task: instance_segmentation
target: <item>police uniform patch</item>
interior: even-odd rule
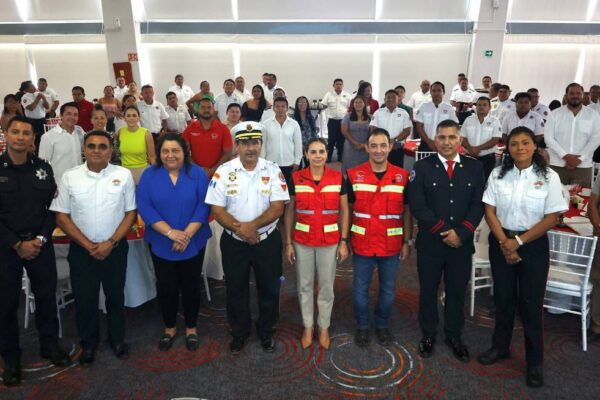
[[[237,176],[235,171],[233,171],[229,173],[229,175],[228,179],[233,182],[234,181],[236,180]]]
[[[416,176],[416,173],[414,169],[413,169],[410,174],[409,177],[409,181],[412,182],[413,182]]]
[[[283,191],[287,191],[287,184],[281,184],[281,187]]]
[[[219,180],[218,179],[220,178],[220,176],[216,171],[213,175],[213,179]]]
[[[539,190],[543,187],[544,183],[544,182],[540,180],[535,182],[534,183],[534,188],[538,190]]]
[[[402,175],[400,174],[396,174],[395,177],[394,181],[397,183],[401,183],[403,179]]]
[[[280,180],[283,182],[285,182],[285,177],[282,172],[279,172],[279,176],[278,174]]]
[[[267,185],[269,183],[270,179],[270,177],[268,176],[265,176],[261,177],[261,179],[263,183],[263,184]]]
[[[41,169],[36,170],[36,177],[40,180],[45,180],[47,177],[47,172],[43,169],[39,168]]]
[[[226,195],[231,196],[235,195],[239,192],[237,190],[233,189],[232,190],[228,190],[226,191]]]

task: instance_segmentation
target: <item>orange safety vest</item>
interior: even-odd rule
[[[351,242],[354,253],[365,256],[390,256],[400,253],[403,243],[403,215],[404,207],[403,202],[404,190],[408,182],[408,171],[388,163],[386,174],[379,180],[372,170],[370,163],[367,162],[348,170],[348,178],[352,186],[354,197],[353,213],[351,231]]]
[[[306,246],[321,247],[338,243],[340,238],[338,226],[340,195],[342,180],[341,172],[325,167],[324,173],[318,185],[316,185],[310,173],[310,169],[306,168],[293,173],[293,179],[295,191],[296,219],[294,234],[294,240],[298,243]]]

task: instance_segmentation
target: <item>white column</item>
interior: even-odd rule
[[[503,47],[507,19],[509,0],[481,0],[480,8],[477,20],[475,23],[471,47],[469,57],[468,72],[467,76],[475,87],[481,87],[481,77],[489,75],[495,83],[499,79]],[[488,54],[491,50],[491,56]]]

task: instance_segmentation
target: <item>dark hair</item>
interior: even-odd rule
[[[139,117],[140,113],[138,107],[135,105],[130,105],[126,107],[125,108],[123,112],[124,115],[129,109],[134,109],[137,113]]]
[[[583,86],[578,83],[575,82],[568,84],[565,90],[565,94],[567,94],[570,88],[573,87],[580,87],[583,92],[584,90]]]
[[[466,77],[466,74],[464,73],[460,73],[456,76],[461,77]]]
[[[264,90],[262,86],[257,84],[252,87],[252,91],[254,91],[255,88],[258,88],[260,90],[261,94],[259,101],[258,108],[258,110],[264,110],[266,107],[266,101],[264,93]]]
[[[153,89],[153,87],[151,85],[147,84],[145,86],[144,84],[141,88],[141,92],[142,91],[146,89]]]
[[[62,115],[67,107],[71,107],[76,108],[79,112],[79,107],[77,103],[75,102],[69,102],[62,104],[60,108],[60,114]],[[100,106],[101,108],[101,105]]]
[[[514,100],[516,103],[519,99],[524,98],[529,99],[527,100],[531,101],[531,95],[525,92],[520,92],[516,94],[514,98]]]
[[[516,135],[524,134],[530,137],[534,144],[536,143],[535,135],[533,131],[524,126],[518,126],[510,132],[506,140],[505,156],[503,157],[501,169],[498,175],[498,179],[502,179],[508,171],[514,168],[514,161],[510,155],[509,149],[510,145],[510,139]],[[542,177],[547,181],[548,166],[543,156],[536,150],[533,154],[532,158],[533,164],[533,169],[537,175]]]
[[[357,121],[358,117],[354,106],[354,102],[358,99],[359,99],[363,102],[365,106],[362,113],[363,119],[367,122],[370,118],[369,114],[367,110],[367,105],[368,107],[369,103],[366,98],[362,95],[357,95],[352,101],[352,110],[350,116],[350,120],[353,121]]]
[[[406,90],[404,86],[402,85],[397,85],[394,89],[396,92],[399,88],[400,89],[405,92],[406,92]]]
[[[181,74],[177,74],[174,79],[175,80],[179,79],[177,78],[182,78],[183,80],[183,75]]]
[[[122,107],[121,107],[123,112],[124,111],[126,107],[125,105],[125,101],[130,98],[132,98],[137,101],[137,100],[134,95],[128,94],[125,94],[121,100]]]
[[[287,97],[287,96],[284,89],[280,87],[278,87],[273,90],[273,94],[278,91],[283,92],[283,96],[277,96],[280,97]]]
[[[20,92],[24,92],[29,86],[33,84],[34,83],[30,80],[25,81],[21,82],[19,90]]]
[[[442,82],[438,81],[433,82],[430,86],[430,88],[433,88],[433,86],[437,85],[441,87],[444,94],[445,92],[445,86]]]
[[[527,91],[527,93],[537,93],[539,92],[537,88],[529,88]]]
[[[600,85],[596,84],[593,85],[589,87],[591,88],[589,89],[590,91],[594,89],[600,89]]]
[[[232,103],[228,105],[226,111],[227,112],[232,108],[236,108],[236,107],[240,109],[241,112],[241,108],[240,104],[236,103]]]
[[[18,103],[19,103],[19,100],[16,95],[12,94],[8,94],[4,97],[3,102],[4,106],[3,113],[7,113],[9,112],[6,106],[6,104],[9,100],[13,100]],[[20,114],[20,106],[18,110],[17,109],[17,114]]]
[[[384,97],[387,97],[388,94],[392,94],[396,96],[398,96],[397,92],[393,89],[390,89],[386,91]]]
[[[363,81],[359,86],[357,92],[357,96],[359,95],[364,97],[364,92],[368,86],[369,87],[372,89],[372,85],[369,82]],[[368,105],[368,102],[365,104]]]
[[[102,106],[102,105],[98,103],[94,105],[94,108],[91,115],[93,116],[94,113],[99,112],[103,112],[105,115],[106,117],[106,112]],[[62,115],[62,110],[61,113]]]
[[[372,136],[383,135],[387,137],[388,141],[388,143],[391,139],[388,131],[382,128],[377,127],[370,131],[370,132],[367,138],[367,143]]]
[[[460,80],[461,81],[462,81],[466,80],[468,83],[468,78],[466,76],[462,76]]]
[[[201,88],[203,84],[206,83],[210,86],[210,83],[206,80],[204,80],[200,82],[200,86]]]
[[[490,105],[491,107],[491,102],[489,98],[490,97],[485,96],[481,96],[477,99],[476,103],[477,103],[481,100],[483,100],[487,102],[489,106]]]
[[[343,80],[340,78],[335,78],[333,82],[334,86],[337,82],[341,82],[343,85]]]
[[[277,76],[273,73],[271,73],[269,74],[272,79],[276,81],[277,81]]]
[[[320,143],[325,146],[326,150],[327,148],[327,142],[325,139],[318,137],[313,137],[308,140],[304,148],[304,153],[307,153],[309,148],[312,144],[317,142]]]
[[[169,96],[173,95],[177,96],[176,95],[173,91],[168,91],[170,92],[167,92],[165,97],[166,97],[167,100],[169,97]]]
[[[510,91],[510,87],[509,86],[505,84],[502,84],[500,85],[498,90],[506,90]]]
[[[502,85],[501,83],[495,82],[497,83],[494,83],[489,87],[497,91],[499,91]]]
[[[156,145],[156,163],[155,168],[159,168],[163,166],[162,160],[160,158],[160,153],[163,146],[166,141],[174,141],[178,143],[182,149],[184,156],[184,165],[185,171],[188,175],[192,163],[190,154],[187,143],[179,134],[170,132],[166,134],[159,139]]]
[[[223,84],[224,85],[228,82],[230,82],[235,85],[235,81],[234,80],[229,78],[230,79],[226,79]]]
[[[261,75],[263,76],[270,76],[271,74],[267,72],[266,72]]]
[[[273,105],[277,102],[285,102],[287,108],[289,105],[287,98],[285,97],[279,96],[281,97],[276,97],[273,101]]]
[[[72,88],[72,92],[78,90],[80,90],[81,91],[83,95],[85,95],[85,91],[84,91],[83,87],[79,86],[75,86]]]
[[[300,125],[301,123],[301,118],[299,109],[298,102],[302,99],[306,100],[307,104],[307,110],[305,114],[305,117],[308,122],[311,131],[314,132],[316,131],[315,121],[310,110],[310,103],[307,97],[303,96],[300,96],[296,99],[294,107],[293,119],[297,121]]]
[[[436,129],[436,135],[441,129],[446,128],[455,128],[459,133],[460,131],[460,125],[456,122],[450,119],[449,119],[441,121],[437,126]]]
[[[7,133],[13,123],[20,122],[28,124],[32,127],[32,131],[33,129],[33,125],[31,121],[26,117],[23,115],[16,115],[10,119],[7,124],[6,127]]]
[[[199,105],[202,102],[208,102],[212,105],[214,105],[214,102],[211,97],[207,96],[202,96],[197,102]]]
[[[487,76],[484,76],[483,75],[482,80],[487,78],[491,80],[492,78],[490,76],[486,75]]]
[[[108,132],[101,130],[93,130],[89,132],[84,136],[84,145],[85,145],[90,137],[95,136],[105,137],[107,139],[109,143],[109,147],[112,147],[113,143],[112,138]]]
[[[549,104],[548,107],[551,111],[561,107],[562,105],[562,103],[558,100],[554,99],[556,100],[552,100]]]

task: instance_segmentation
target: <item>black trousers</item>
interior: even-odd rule
[[[427,152],[438,151],[435,149],[430,149],[426,142],[423,140],[422,139],[419,145],[418,150],[418,151],[423,152]]]
[[[164,324],[166,328],[172,328],[176,326],[177,313],[179,302],[179,295],[181,294],[186,328],[195,328],[197,324],[197,320],[200,302],[200,282],[205,249],[203,249],[195,256],[185,260],[172,261],[161,258],[152,253],[152,257],[155,269],[157,284],[158,297],[161,305]]]
[[[36,156],[39,152],[39,148],[41,139],[41,136],[45,133],[44,128],[44,124],[46,123],[46,119],[44,118],[38,119],[34,119],[28,118],[31,123],[33,127],[33,130],[35,134],[35,145],[36,147],[35,152]]]
[[[439,255],[417,252],[417,267],[420,286],[419,305],[419,320],[422,331],[424,337],[436,337],[439,318],[438,313],[438,292],[441,279],[443,273],[445,289],[444,330],[446,337],[450,339],[460,339],[462,330],[464,326],[464,308],[466,288],[470,278],[472,263],[472,254],[467,251],[450,249],[445,255]]]
[[[481,162],[482,166],[483,166],[484,174],[486,181],[496,165],[496,155],[492,153],[481,157],[477,157],[477,160]]]
[[[289,187],[291,181],[292,181],[292,172],[293,167],[291,166],[280,166],[279,168],[284,176],[285,180]]]
[[[543,304],[549,267],[549,247],[548,240],[546,235],[519,248],[518,252],[522,260],[519,264],[513,265],[507,264],[500,248],[498,241],[492,233],[489,237],[489,254],[494,284],[494,301],[496,309],[495,325],[492,342],[492,346],[502,352],[508,351],[510,346],[514,322],[516,308],[519,307],[519,312],[523,327],[525,339],[526,361],[528,365],[535,366],[543,363]]]
[[[392,164],[399,167],[403,168],[404,152],[403,145],[399,143],[394,145],[394,147],[390,152],[388,156],[388,161]]]
[[[232,336],[237,337],[250,335],[251,328],[250,295],[249,289],[250,271],[253,270],[258,294],[258,301],[259,317],[256,323],[259,338],[266,338],[274,335],[274,327],[279,315],[279,299],[282,271],[282,263],[281,259],[282,243],[279,230],[275,229],[266,239],[254,245],[238,240],[225,231],[222,235],[220,245],[226,282],[227,314]]]
[[[328,146],[327,144],[328,152],[328,163],[332,157],[334,146],[337,151],[337,159],[340,163],[342,160],[344,143],[345,139],[341,131],[341,120],[335,119],[329,119],[327,124],[328,132]]]
[[[99,292],[101,283],[106,299],[106,305],[108,325],[108,339],[111,344],[115,345],[123,343],[125,334],[124,295],[127,261],[128,245],[126,240],[122,240],[107,258],[103,260],[97,260],[90,256],[86,249],[75,243],[71,242],[67,259],[70,266],[70,273],[76,311],[76,321],[82,347],[92,349],[96,348],[100,340],[99,323]]]
[[[6,247],[0,247],[0,353],[6,365],[13,365],[20,362],[21,351],[19,344],[19,331],[17,314],[19,305],[19,297],[21,293],[23,269],[25,266],[31,284],[31,288],[35,298],[35,322],[39,334],[41,351],[56,343],[58,339],[58,325],[56,301],[56,293],[57,275],[54,249],[51,243],[47,243],[42,248],[38,256],[30,261],[21,259],[14,250]]]

